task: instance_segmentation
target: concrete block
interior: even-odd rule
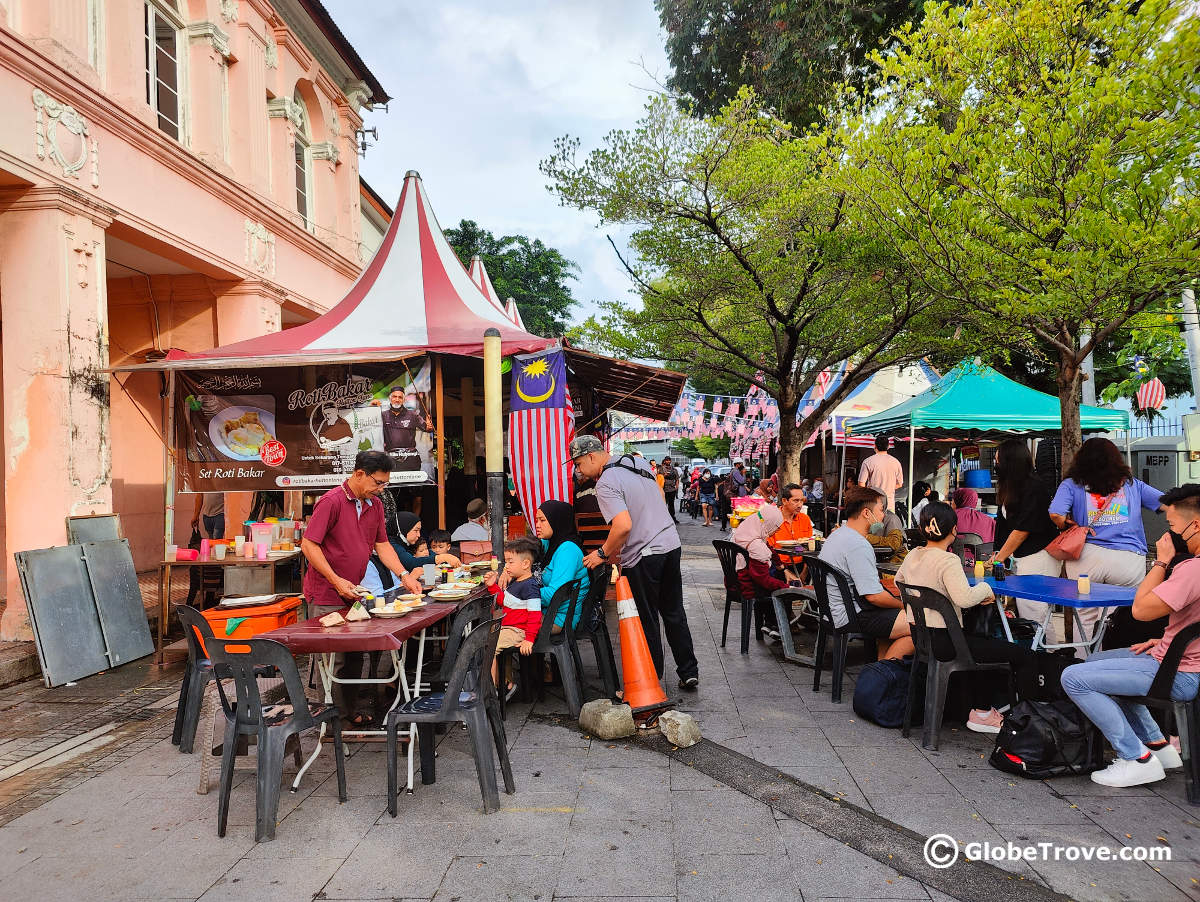
[[[630,706],[626,704],[615,705],[608,699],[599,699],[583,704],[579,719],[580,727],[592,735],[602,739],[615,739],[635,735],[637,731]]]
[[[659,719],[659,727],[665,737],[674,745],[681,748],[687,748],[699,742],[702,737],[699,726],[694,718],[690,714],[671,710],[663,713]]]

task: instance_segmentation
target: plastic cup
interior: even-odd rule
[[[255,549],[253,544],[249,542],[245,542],[243,545],[243,552],[242,557],[248,560],[253,558],[255,553]]]
[[[228,545],[224,543],[218,543],[211,549],[216,560],[224,560],[228,550]]]
[[[205,538],[206,539],[201,539],[199,553],[200,560],[209,560],[210,552],[211,545],[210,540]]]
[[[235,555],[241,555],[243,547],[246,541],[246,537],[242,535],[238,535],[234,537],[235,551]]]
[[[430,586],[434,585],[437,581],[439,575],[437,566],[434,564],[424,564],[422,568],[422,578],[425,585]]]
[[[266,561],[268,557],[268,552],[270,547],[268,543],[264,542],[258,542],[255,547],[258,561]]]
[[[174,544],[171,544],[166,546],[165,560],[170,561],[177,561],[178,546]]]

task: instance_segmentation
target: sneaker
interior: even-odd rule
[[[994,708],[986,710],[975,709],[970,712],[966,725],[969,730],[982,733],[995,734],[999,733],[1003,723],[1003,716]]]
[[[682,690],[692,692],[697,691],[699,682],[697,677],[680,678],[678,686]]]
[[[1151,783],[1165,779],[1165,773],[1162,763],[1152,754],[1146,761],[1140,761],[1118,758],[1107,767],[1091,773],[1091,780],[1098,784],[1111,787],[1127,787]]]
[[[765,626],[760,628],[760,634],[765,645],[771,645],[780,640],[780,633],[776,630]]]
[[[1156,749],[1150,749],[1152,753],[1162,766],[1164,770],[1180,768],[1184,765],[1179,751],[1172,744],[1168,744]]]

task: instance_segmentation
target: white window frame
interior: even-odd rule
[[[293,190],[299,193],[300,188],[298,176],[301,166],[303,170],[305,210],[301,211],[297,204],[297,210],[305,229],[311,233],[315,233],[315,200],[313,188],[312,156],[310,147],[309,128],[309,117],[302,97],[297,91],[294,95],[293,101],[300,110],[301,126],[295,129],[295,147],[292,163],[292,174]]]
[[[105,19],[104,0],[88,0],[87,6],[88,26],[88,48],[89,64],[100,77],[103,85],[105,54]]]
[[[154,114],[155,120],[154,124],[157,129],[182,144],[187,145],[187,108],[186,47],[184,31],[184,23],[177,10],[171,5],[153,0],[144,0],[145,4],[143,37],[145,54],[146,99],[148,105]],[[173,30],[175,38],[176,85],[178,122],[166,119],[177,127],[178,136],[171,136],[159,123],[160,112],[158,108],[156,87],[158,80],[156,43],[153,37],[155,20],[161,20]]]

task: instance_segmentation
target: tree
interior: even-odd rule
[[[555,249],[547,246],[541,240],[519,235],[497,237],[471,220],[462,220],[457,227],[445,230],[446,238],[464,265],[469,267],[472,256],[480,256],[501,301],[510,297],[514,299],[528,330],[534,334],[549,337],[562,336],[567,329],[567,316],[577,303],[566,281],[577,279],[578,266]]]
[[[945,319],[909,276],[893,275],[886,254],[867,232],[850,230],[846,196],[830,188],[841,155],[820,133],[794,137],[786,125],[767,115],[747,89],[715,118],[700,120],[681,113],[669,97],[657,97],[635,130],[610,132],[603,147],[577,162],[578,140],[560,139],[541,169],[564,204],[597,211],[604,221],[635,225],[630,244],[638,259],[623,262],[643,297],[640,310],[613,301],[592,324],[598,342],[634,358],[661,360],[691,373],[717,373],[761,388],[778,401],[780,416],[780,469],[785,478],[799,481],[799,456],[809,435],[848,392],[888,364],[917,357],[935,343]],[[847,377],[816,406],[797,417],[801,400],[821,374],[852,358]]]
[[[708,436],[700,436],[695,442],[698,456],[710,461],[728,457],[730,453],[731,439],[727,438],[716,438]]]
[[[1200,46],[1194,19],[1180,26],[1185,4],[1171,0],[1082,4],[1074,0],[995,0],[963,7],[930,6],[920,28],[903,28],[893,49],[874,57],[878,67],[844,121],[849,160],[844,187],[875,232],[905,262],[908,274],[954,305],[973,330],[990,335],[994,353],[1026,353],[1053,364],[1062,416],[1064,467],[1079,447],[1080,368],[1084,358],[1154,300],[1172,296],[1200,266],[1196,247],[1200,226],[1195,177],[1200,122],[1195,65]]]
[[[748,86],[784,121],[801,128],[821,119],[821,110],[846,78],[856,79],[868,52],[880,46],[895,27],[920,15],[924,0],[672,0],[656,0],[660,21],[667,35],[666,50],[673,72],[666,85],[673,91],[690,98],[698,115],[715,115]]]
[[[686,438],[672,440],[671,445],[672,454],[687,460],[700,456],[696,444],[692,439]]]

